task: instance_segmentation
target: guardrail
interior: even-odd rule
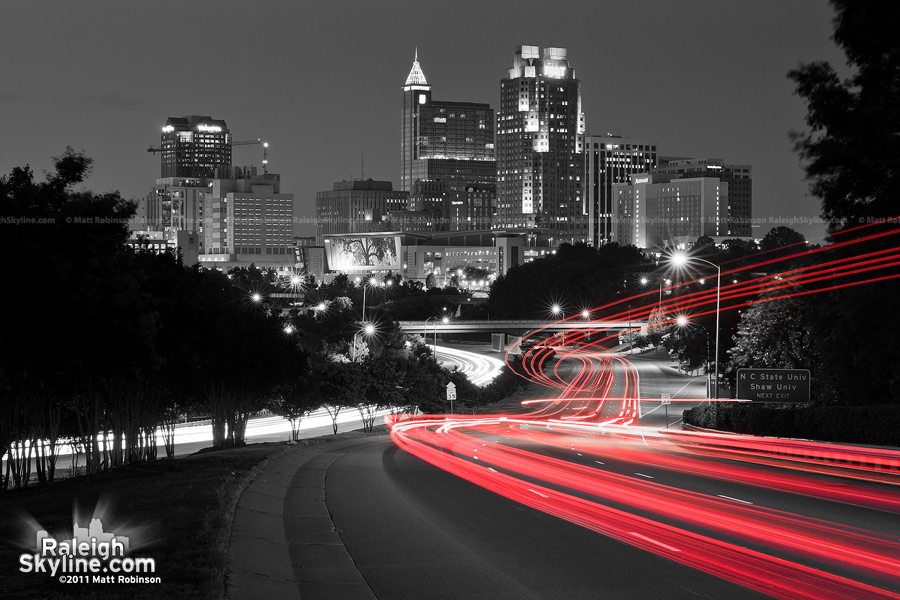
[[[582,320],[560,321],[520,320],[463,320],[451,319],[447,324],[437,321],[399,321],[400,328],[407,331],[423,331],[427,328],[430,332],[437,328],[437,332],[472,332],[479,331],[530,330],[560,331],[581,330],[597,331],[613,329],[632,329],[639,328],[644,331],[648,325],[648,321],[586,321]]]

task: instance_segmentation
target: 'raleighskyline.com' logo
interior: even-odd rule
[[[58,578],[61,583],[160,583],[160,577],[136,575],[156,573],[155,559],[143,557],[134,558],[126,556],[129,549],[129,538],[105,532],[100,519],[93,518],[88,528],[79,527],[75,521],[71,539],[56,540],[46,530],[36,532],[35,544],[37,552],[19,555],[20,571],[24,573],[45,573]]]

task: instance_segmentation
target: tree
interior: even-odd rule
[[[760,249],[765,252],[784,248],[786,252],[795,253],[804,251],[806,248],[804,244],[806,240],[804,235],[789,227],[783,226],[779,226],[773,228],[765,235],[760,244]]]
[[[637,274],[646,260],[640,250],[633,246],[622,246],[612,243],[596,248],[581,244],[562,244],[556,254],[512,268],[493,283],[487,308],[493,318],[546,318],[550,316],[550,306],[555,303],[566,305],[564,312],[568,317],[573,311],[600,306],[621,298],[627,291],[627,281],[638,281]]]
[[[0,424],[0,453],[14,445],[34,448],[38,479],[42,482],[53,480],[56,441],[63,437],[81,436],[89,453],[88,467],[94,470],[118,465],[133,456],[136,445],[149,452],[139,431],[156,430],[141,388],[144,376],[158,366],[159,358],[153,346],[158,318],[141,290],[141,273],[135,267],[136,254],[125,246],[128,219],[134,214],[134,203],[123,200],[117,192],[98,194],[73,189],[90,171],[93,160],[69,148],[54,160],[54,171],[38,182],[29,167],[15,167],[9,176],[0,177],[0,216],[14,224],[0,239],[0,255],[10,281],[34,281],[36,272],[52,284],[52,291],[40,285],[20,285],[14,294],[5,294],[0,327],[0,403],[11,407],[24,400],[30,407],[26,412],[10,411]],[[27,318],[26,307],[47,307],[65,319]],[[111,431],[115,441],[107,445],[105,432]],[[13,450],[8,465],[23,455]],[[28,484],[27,467],[18,483]],[[121,418],[126,410],[131,418]]]
[[[807,131],[791,133],[796,149],[803,161],[812,194],[822,199],[822,213],[832,233],[864,223],[897,216],[897,200],[900,196],[900,140],[895,132],[900,131],[900,104],[897,99],[900,88],[900,44],[896,32],[900,24],[900,4],[893,2],[857,2],[850,0],[832,0],[836,13],[833,39],[844,52],[852,75],[842,80],[831,65],[823,61],[803,65],[789,72],[788,77],[796,83],[796,93],[807,102]]]
[[[692,246],[693,250],[702,251],[709,248],[715,248],[715,241],[710,236],[704,235],[700,235],[697,239]]]
[[[809,180],[811,192],[822,200],[822,212],[832,234],[840,233],[841,242],[879,229],[896,231],[896,222],[854,231],[855,227],[897,216],[897,200],[900,196],[900,109],[897,99],[900,88],[900,43],[896,34],[900,19],[900,4],[832,0],[836,11],[833,39],[846,56],[850,75],[842,79],[831,65],[821,61],[803,65],[787,74],[796,84],[796,93],[806,102],[808,131],[791,134]],[[900,402],[900,353],[883,351],[900,337],[900,319],[884,317],[885,300],[900,296],[900,282],[895,280],[829,292],[815,299],[812,329],[822,362],[823,396],[826,401],[843,404]],[[865,248],[847,247],[828,254],[846,257],[897,244],[893,237],[867,242]]]
[[[354,265],[381,265],[388,264],[396,259],[397,253],[394,237],[377,236],[373,237],[362,236],[357,238],[337,238],[332,240],[333,244],[339,246],[338,251],[339,255],[349,255]]]
[[[315,376],[318,381],[321,405],[328,413],[332,421],[333,435],[338,433],[338,417],[341,411],[346,408],[355,408],[362,402],[365,388],[363,376],[362,364],[355,362],[345,362],[326,360],[317,364]]]
[[[732,350],[730,363],[726,369],[726,375],[733,381],[739,368],[753,368],[809,369],[816,372],[820,363],[816,341],[810,334],[811,314],[809,297],[800,296],[772,299],[785,293],[783,289],[761,294],[759,299],[742,312]],[[815,372],[814,380],[819,381],[819,374]]]
[[[291,439],[295,442],[299,440],[299,428],[302,418],[319,408],[321,404],[321,396],[317,388],[318,383],[308,372],[285,384],[278,390],[278,394],[274,396],[269,407],[275,414],[279,414],[289,421],[291,428]]]

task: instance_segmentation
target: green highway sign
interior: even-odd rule
[[[810,371],[805,369],[739,369],[737,373],[737,399],[761,402],[810,402]]]

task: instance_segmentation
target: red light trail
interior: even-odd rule
[[[625,356],[611,353],[601,345],[619,334],[598,328],[591,331],[574,328],[554,335],[554,341],[569,340],[565,347],[538,343],[523,354],[519,375],[555,391],[556,396],[523,402],[523,413],[485,417],[391,420],[391,437],[398,447],[444,470],[502,496],[625,543],[776,598],[793,599],[900,599],[900,450],[640,426],[639,368]],[[653,314],[715,315],[717,291],[722,312],[763,301],[802,295],[899,278],[900,248],[880,249],[788,268],[774,277],[757,275],[762,268],[783,260],[797,261],[839,248],[849,248],[900,233],[900,228],[871,229],[867,226],[855,229],[859,238],[847,240],[837,235],[835,244],[723,272],[722,277],[745,280],[693,292],[697,280],[671,286],[686,293],[657,303],[655,290],[591,310],[605,321],[624,321],[623,303],[649,298],[648,305],[627,312],[630,321],[648,319]],[[559,322],[585,323],[579,314]],[[833,515],[851,514],[858,516],[832,519]],[[542,330],[529,337],[540,340]],[[661,324],[675,322],[666,316]]]

